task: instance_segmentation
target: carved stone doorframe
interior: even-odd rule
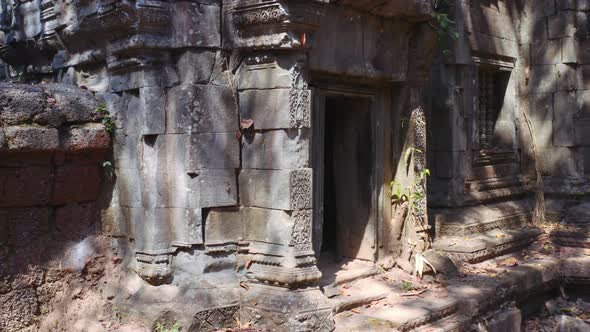
[[[383,208],[384,180],[385,157],[384,153],[385,137],[384,123],[385,117],[384,89],[379,85],[361,83],[337,78],[328,78],[324,76],[311,74],[313,99],[312,108],[312,148],[313,188],[313,248],[317,258],[321,253],[322,231],[324,222],[323,218],[324,208],[324,169],[325,135],[326,121],[325,117],[326,111],[325,106],[327,97],[362,98],[370,101],[372,150],[371,191],[371,207],[370,218],[366,229],[372,233],[372,262],[377,261],[378,257],[379,238],[378,233],[382,228],[384,217]]]

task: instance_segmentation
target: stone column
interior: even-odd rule
[[[312,244],[312,209],[311,128],[311,92],[308,86],[307,63],[307,45],[317,24],[314,20],[322,10],[311,2],[303,3],[292,1],[272,1],[256,6],[243,6],[244,2],[237,2],[230,10],[239,38],[233,41],[246,55],[237,73],[237,83],[240,121],[242,125],[242,169],[239,175],[239,194],[244,227],[244,238],[247,250],[248,285],[242,293],[242,320],[251,322],[262,328],[281,331],[330,331],[333,327],[331,308],[317,285],[321,275],[317,267]]]

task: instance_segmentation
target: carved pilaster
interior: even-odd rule
[[[240,204],[252,207],[249,214],[244,215],[244,224],[255,229],[245,234],[248,241],[248,259],[251,263],[248,269],[250,287],[245,291],[242,312],[242,319],[262,328],[277,331],[331,331],[333,327],[332,313],[326,299],[317,286],[321,277],[312,244],[313,187],[309,153],[305,154],[307,160],[294,162],[291,158],[301,158],[296,154],[285,154],[274,151],[271,164],[262,163],[253,170],[242,170],[240,182]],[[255,135],[273,135],[287,130],[308,133],[311,129],[311,91],[308,84],[307,57],[304,49],[290,45],[291,52],[257,51],[246,57],[238,73],[241,118],[251,120]],[[285,2],[274,2],[241,1],[233,21],[244,32],[255,34],[262,33],[260,27],[284,28],[293,27],[292,23],[284,24],[280,22],[293,19],[293,8]],[[245,157],[250,158],[260,158],[255,154],[270,148],[257,149],[254,141]],[[289,137],[287,146],[296,145],[300,135]],[[268,199],[261,194],[272,187]],[[260,47],[274,47],[263,42]],[[302,148],[309,149],[309,140]],[[306,164],[305,168],[293,165]]]

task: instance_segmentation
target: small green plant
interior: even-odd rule
[[[394,203],[403,203],[407,202],[412,204],[414,208],[420,203],[424,201],[426,197],[425,192],[423,189],[423,183],[427,176],[431,175],[430,169],[425,169],[420,172],[418,177],[414,183],[408,186],[404,186],[395,180],[390,182],[390,197]]]
[[[408,220],[423,224],[423,217],[426,207],[426,178],[431,175],[430,169],[425,168],[418,172],[415,176],[414,182],[408,185],[404,185],[394,180],[390,184],[390,191],[389,193],[392,203],[400,206],[406,210],[404,221],[405,224]],[[415,259],[414,274],[422,278],[423,272],[426,265],[430,266],[434,272],[434,268],[419,252],[415,252]],[[411,155],[424,152],[419,149],[411,147],[404,152],[404,160],[408,169],[411,165]],[[415,247],[418,244],[408,239],[409,244]]]
[[[404,292],[408,292],[413,290],[414,288],[414,286],[412,282],[404,280],[402,280],[402,284],[401,287]]]
[[[459,39],[460,35],[456,29],[456,25],[454,21],[450,19],[448,12],[450,7],[446,0],[439,0],[434,2],[434,16],[433,18],[434,24],[430,24],[434,30],[438,32],[439,36],[439,41],[446,36],[448,36],[455,40]],[[448,56],[452,55],[452,51],[448,49],[443,49],[442,51],[443,55]]]
[[[105,104],[101,104],[97,107],[96,111],[102,118],[101,120],[105,128],[110,135],[114,135],[116,133],[117,127],[115,121],[108,111],[106,106]]]
[[[161,322],[157,322],[156,325],[156,329],[155,327],[156,332],[180,332],[182,328],[182,326],[180,322],[176,321],[171,327],[167,327],[163,324]]]
[[[446,34],[450,36],[455,39],[459,39],[459,33],[455,30],[453,29],[455,25],[455,22],[449,18],[449,14],[445,13],[438,12],[434,14],[434,18],[437,23],[438,27],[438,31],[442,34]]]

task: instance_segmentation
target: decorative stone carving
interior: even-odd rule
[[[294,67],[290,70],[291,80],[291,90],[289,96],[289,114],[291,127],[308,128],[311,126],[310,116],[311,110],[311,94],[308,89],[308,85],[304,78],[304,67],[302,61],[298,60]]]
[[[282,8],[281,3],[262,4],[262,6],[256,7],[239,7],[233,10],[233,22],[240,27],[255,25],[278,23],[285,21],[288,16],[286,11]]]
[[[292,172],[290,182],[292,190],[291,191],[291,206],[298,209],[310,209],[312,206],[312,169],[300,169]]]
[[[291,326],[293,326],[295,331],[331,331],[335,328],[334,322],[332,318],[332,314],[331,310],[324,310],[322,311],[318,311],[302,312],[296,315],[294,320],[291,322]]]
[[[314,331],[325,332],[332,331],[334,327],[331,309],[322,293],[316,288],[308,288],[294,293],[290,293],[289,289],[285,288],[274,287],[266,285],[252,285],[249,290],[243,292],[244,302],[241,311],[241,321],[252,323],[262,329],[270,331]],[[288,304],[283,301],[288,297],[289,300]]]
[[[309,50],[314,46],[314,34],[320,27],[320,18],[338,5],[327,0],[279,0],[189,1],[139,0],[71,1],[39,0],[35,1],[4,1],[0,23],[6,36],[0,47],[0,57],[8,63],[15,77],[37,82],[57,79],[83,86],[103,100],[93,108],[108,111],[114,126],[114,161],[116,184],[111,204],[121,222],[118,241],[127,243],[133,270],[154,286],[174,280],[174,287],[185,287],[191,291],[178,296],[179,301],[194,301],[193,294],[199,294],[203,310],[195,314],[191,331],[207,330],[236,326],[236,320],[254,322],[270,331],[333,331],[332,312],[317,284],[321,276],[312,247],[312,214],[311,115],[313,98],[309,72]],[[350,64],[363,66],[382,50],[404,49],[394,72],[406,72],[407,23],[381,26],[382,19],[363,13],[362,18],[370,21],[362,31],[370,42],[351,57]],[[224,274],[233,292],[240,293],[241,269],[245,269],[249,288],[238,303],[225,306],[213,299],[224,293],[223,287],[197,288],[207,283],[201,276],[211,272]],[[239,127],[240,120],[251,120],[255,140],[250,142]],[[12,130],[0,133],[0,146],[11,144]],[[379,58],[390,71],[393,52]],[[53,139],[49,143],[59,143],[56,131],[52,130]],[[143,287],[146,296],[157,287]],[[378,77],[360,74],[359,79]],[[252,143],[251,150],[243,146]]]
[[[134,270],[145,279],[153,282],[157,282],[167,278],[171,275],[171,253],[166,252],[164,253],[149,253],[137,252],[135,255],[136,262],[135,263]]]
[[[293,212],[293,217],[295,220],[295,225],[293,229],[291,244],[296,250],[301,251],[312,251],[312,210],[297,210]]]
[[[309,46],[308,39],[319,24],[319,19],[324,13],[325,5],[318,1],[286,1],[282,0],[262,1],[243,1],[239,0],[234,2],[233,6],[229,6],[227,10],[233,24],[239,35],[234,41],[235,46],[242,48],[305,48]]]
[[[210,309],[197,312],[194,316],[194,319],[188,331],[191,332],[198,332],[232,328],[238,327],[239,317],[239,305],[230,306]]]

